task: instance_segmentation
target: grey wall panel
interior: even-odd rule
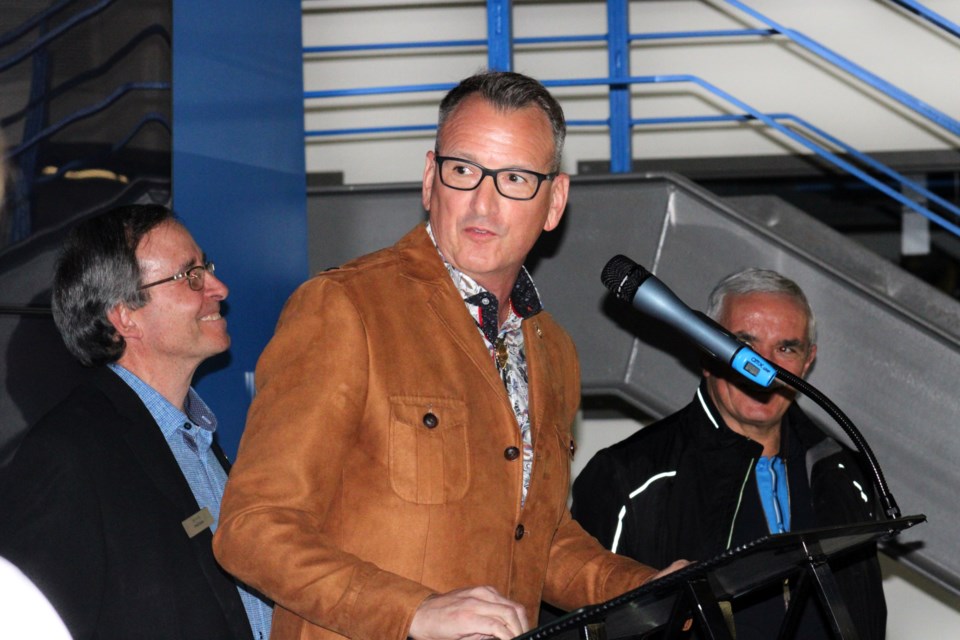
[[[308,257],[310,273],[314,274],[339,265],[357,256],[391,245],[425,217],[421,204],[419,184],[392,186],[373,186],[368,188],[340,187],[315,189],[308,192]]]
[[[721,277],[747,266],[773,268],[796,280],[806,291],[820,323],[820,349],[809,381],[839,406],[861,430],[873,448],[904,514],[926,513],[930,521],[901,537],[912,549],[903,560],[960,592],[960,562],[954,533],[960,529],[956,495],[960,487],[956,422],[960,405],[952,380],[960,369],[960,310],[954,301],[802,213],[772,199],[739,201],[732,206],[675,175],[574,178],[568,210],[559,229],[543,237],[528,262],[546,306],[571,333],[580,351],[584,394],[614,395],[656,418],[689,403],[699,378],[700,354],[671,331],[610,298],[598,279],[607,259],[620,252],[650,269],[689,306],[703,310],[709,290]],[[310,199],[311,267],[325,267],[389,244],[422,218],[418,185],[370,190],[330,189],[315,192]],[[802,397],[800,403],[841,439],[845,437],[813,403]]]
[[[54,266],[58,250],[68,225],[62,225],[36,234],[0,253],[0,305],[6,312],[0,314],[0,349],[4,353],[0,365],[0,467],[9,460],[27,427],[56,405],[83,376],[83,368],[67,351],[49,313],[17,313],[19,307],[35,307],[49,309]]]

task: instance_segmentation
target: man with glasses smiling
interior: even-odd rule
[[[566,506],[572,450],[571,426],[580,401],[579,365],[571,339],[545,310],[523,262],[541,233],[558,226],[566,204],[570,178],[559,170],[566,125],[559,104],[539,82],[517,73],[487,72],[464,80],[441,101],[436,149],[426,153],[422,195],[429,218],[391,247],[322,274],[300,287],[289,300],[256,370],[257,391],[223,503],[223,519],[213,541],[218,558],[228,570],[276,600],[275,639],[367,638],[381,640],[516,637],[535,624],[541,598],[566,609],[603,601],[655,577],[658,570],[609,553],[572,521]]]
[[[163,206],[131,204],[85,220],[71,231],[58,259],[53,288],[54,320],[70,353],[91,369],[88,380],[30,429],[0,481],[3,504],[0,519],[0,553],[14,561],[49,598],[74,638],[265,639],[270,635],[271,608],[261,597],[226,574],[215,561],[210,543],[217,524],[228,463],[213,439],[217,419],[190,385],[195,371],[203,361],[226,350],[231,343],[220,307],[229,292],[186,229]]]

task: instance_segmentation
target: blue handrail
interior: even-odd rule
[[[543,80],[543,85],[549,87],[631,85],[636,84],[691,83],[697,85],[740,109],[748,115],[698,116],[665,117],[629,120],[631,125],[647,125],[671,123],[757,120],[785,135],[824,159],[951,232],[960,236],[960,225],[932,211],[882,182],[825,147],[781,124],[778,120],[791,120],[809,130],[864,164],[890,178],[910,191],[921,195],[945,209],[960,221],[960,208],[866,154],[861,152],[834,136],[793,114],[771,114],[763,113],[704,79],[691,75],[664,75],[660,76],[641,76]],[[371,87],[312,92],[317,97],[334,97],[430,91],[446,91],[454,87],[455,82],[417,85]],[[306,132],[309,137],[387,133],[434,130],[437,125],[403,125],[390,127],[361,127],[346,129],[313,130]],[[610,119],[593,120],[569,120],[569,126],[610,126]]]
[[[904,7],[914,13],[926,19],[940,28],[957,37],[960,37],[960,26],[921,4],[912,0],[890,0],[893,2]]]
[[[7,46],[8,44],[17,40],[39,26],[47,20],[61,11],[70,5],[78,1],[76,0],[62,0],[56,4],[49,7],[30,18],[20,25],[11,29],[0,36],[0,48]]]
[[[951,132],[960,135],[960,123],[804,35],[784,27],[736,0],[724,0],[767,25],[767,29],[739,29],[630,34],[628,30],[628,0],[607,0],[608,30],[606,35],[561,36],[548,38],[550,42],[606,41],[609,61],[608,77],[544,81],[545,86],[607,86],[609,90],[610,113],[607,119],[572,120],[567,123],[572,126],[606,126],[611,132],[611,172],[625,172],[631,170],[632,160],[630,128],[646,124],[746,120],[757,120],[787,136],[824,159],[959,236],[960,226],[903,195],[812,139],[800,135],[778,121],[790,120],[844,152],[851,158],[943,208],[960,221],[960,208],[833,136],[792,114],[765,114],[701,78],[690,75],[630,76],[628,43],[636,41],[782,35],[898,101]],[[633,119],[630,115],[630,84],[685,82],[694,83],[742,110],[747,115],[703,116],[682,116],[666,118]],[[502,31],[483,40],[470,40],[308,47],[303,51],[316,53],[338,51],[449,46],[483,46],[502,48],[505,35]],[[454,83],[433,83],[398,86],[306,91],[305,99],[438,91],[448,91]],[[435,129],[435,125],[401,125],[306,131],[306,137],[423,131]],[[488,0],[488,11],[495,10],[501,15],[510,0]],[[509,68],[510,60],[499,53],[500,67],[493,65],[494,55],[490,53],[491,68]],[[512,39],[513,45],[547,41],[540,38]],[[491,20],[488,14],[488,30],[492,29]]]
[[[87,107],[76,111],[52,125],[48,126],[38,133],[7,152],[6,157],[13,158],[31,148],[35,145],[56,133],[74,122],[84,119],[102,111],[130,92],[137,90],[171,90],[171,84],[167,82],[134,82],[121,85],[103,100]]]
[[[458,40],[411,41],[384,43],[369,43],[342,45],[308,46],[303,47],[304,54],[324,54],[363,51],[470,47],[487,46],[488,39],[460,39]],[[685,39],[745,37],[769,36],[778,33],[772,29],[728,29],[726,30],[708,30],[640,33],[627,36],[630,41],[645,41]],[[514,45],[603,42],[608,40],[607,34],[581,34],[577,35],[519,37],[513,38]]]
[[[38,95],[32,97],[24,107],[0,119],[0,128],[8,127],[13,123],[23,118],[33,109],[43,102],[49,102],[92,79],[100,77],[112,69],[121,60],[131,53],[142,43],[152,36],[159,36],[169,45],[171,41],[170,33],[161,25],[153,24],[146,27],[132,37],[128,42],[118,49],[105,61],[96,67],[85,70]]]
[[[723,0],[733,6],[761,21],[796,43],[911,109],[956,135],[960,135],[960,122],[938,110],[876,75],[801,33],[785,27],[746,5],[739,0]]]
[[[95,166],[103,158],[108,158],[127,146],[136,136],[143,129],[150,123],[159,123],[168,133],[172,133],[172,125],[163,114],[156,112],[147,112],[131,129],[122,139],[115,143],[108,149],[96,154],[70,161],[62,165],[54,172],[37,177],[35,183],[40,184],[52,181],[71,171],[85,167]]]
[[[647,84],[691,82],[721,98],[810,150],[831,163],[934,222],[955,234],[960,236],[960,226],[946,219],[900,193],[824,147],[781,124],[774,118],[760,111],[709,82],[695,75],[678,75],[650,76],[631,77],[626,79],[610,78],[593,78],[569,80],[550,80],[542,82],[546,86],[594,86],[613,83]],[[911,184],[916,192],[918,186],[904,178],[902,184]],[[955,215],[960,215],[960,211],[952,205],[948,206]],[[871,160],[871,166],[884,166],[876,160]],[[885,174],[891,175],[900,175],[888,168]],[[848,149],[853,148],[846,145],[842,145]]]
[[[70,161],[52,175],[40,176],[36,171],[42,143],[75,123],[107,109],[129,92],[146,90],[161,91],[170,90],[170,82],[132,82],[115,87],[110,95],[96,103],[69,114],[52,124],[48,123],[50,102],[57,97],[103,75],[147,38],[157,35],[170,41],[170,34],[161,25],[148,25],[98,66],[83,70],[50,88],[50,63],[48,49],[50,45],[79,26],[92,20],[116,4],[116,0],[98,0],[92,3],[81,3],[76,0],[54,0],[49,7],[33,15],[24,22],[0,35],[0,48],[22,47],[16,51],[0,59],[0,72],[4,72],[32,58],[30,69],[32,76],[26,104],[12,113],[2,114],[0,128],[23,120],[20,143],[4,152],[4,158],[16,158],[21,178],[17,189],[25,196],[16,201],[8,234],[10,241],[22,239],[31,234],[31,211],[28,196],[36,184],[57,178],[70,169],[95,163],[127,146],[136,135],[150,122],[158,122],[169,131],[170,125],[162,114],[148,113],[110,149]]]
[[[79,12],[57,27],[36,40],[27,48],[0,62],[0,73],[19,63],[56,38],[95,15],[102,12],[117,0],[103,0],[97,4]],[[48,16],[44,13],[43,18]]]

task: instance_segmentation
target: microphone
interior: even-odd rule
[[[673,327],[710,355],[726,364],[749,380],[763,387],[770,387],[777,373],[776,369],[748,346],[704,314],[690,309],[668,288],[657,278],[643,267],[623,255],[617,255],[612,258],[603,269],[601,279],[604,285],[620,299],[629,302],[640,311]]]

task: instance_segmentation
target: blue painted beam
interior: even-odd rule
[[[630,91],[630,83],[611,83],[609,87],[610,151],[610,173],[626,173],[630,171],[632,163],[632,149]],[[608,72],[612,79],[630,76],[629,27],[629,9],[627,0],[608,0],[607,5],[608,39]]]
[[[259,0],[182,0],[173,4],[173,206],[217,267],[217,273],[231,289],[225,312],[233,342],[228,354],[212,359],[202,366],[195,385],[219,418],[218,438],[228,455],[234,454],[245,423],[255,362],[271,336],[283,303],[295,287],[308,276],[303,111],[301,4],[297,1],[263,2]]]
[[[504,71],[513,71],[512,33],[512,9],[510,0],[487,0],[488,54],[488,67],[493,70]]]

